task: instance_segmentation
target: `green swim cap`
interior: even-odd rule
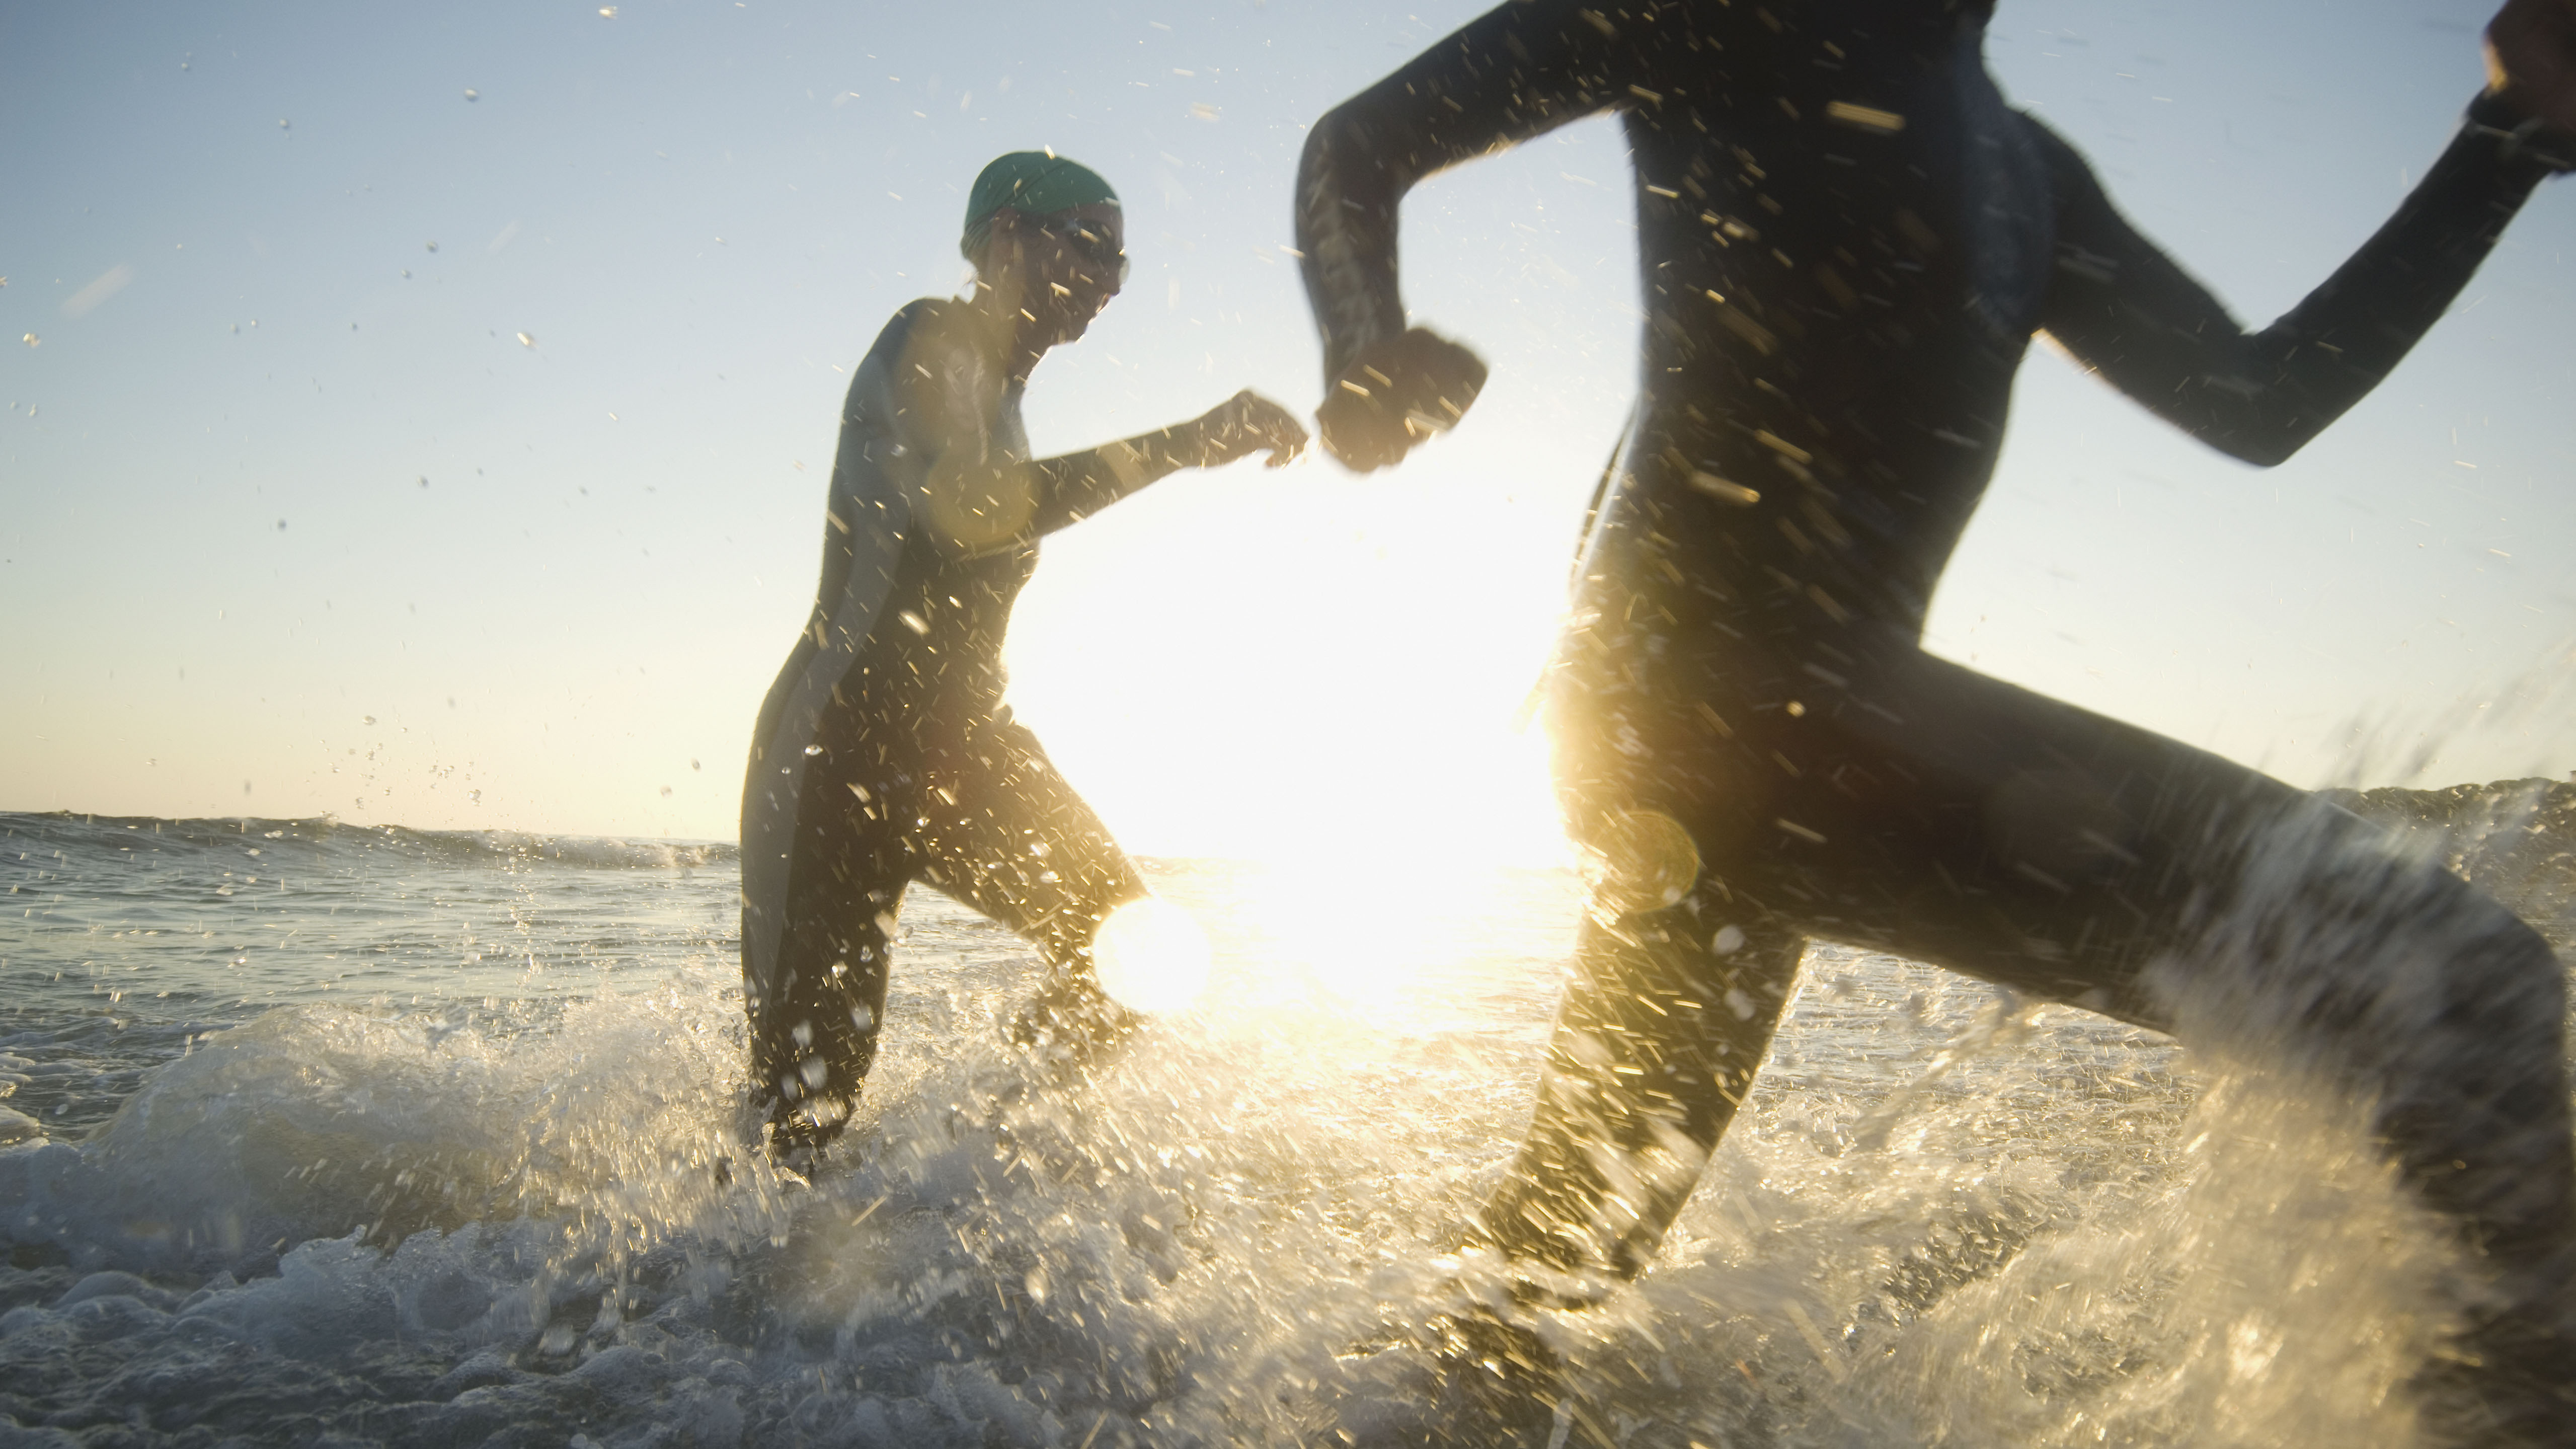
[[[1044,216],[1087,205],[1119,205],[1118,195],[1106,180],[1087,167],[1048,152],[1026,151],[1003,154],[983,168],[970,191],[960,253],[972,261],[988,239],[994,214],[1005,207],[1033,216]]]

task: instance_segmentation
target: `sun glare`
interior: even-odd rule
[[[1183,1011],[1195,1002],[1207,983],[1212,953],[1207,937],[1187,910],[1158,898],[1146,897],[1119,907],[1104,920],[1094,938],[1093,955],[1098,984],[1107,995],[1129,1009],[1150,1014]]]
[[[1277,865],[1254,884],[1245,907],[1259,918],[1261,932],[1278,946],[1283,963],[1326,997],[1346,1007],[1375,1011],[1388,1010],[1412,985],[1426,964],[1451,952],[1450,907],[1480,883],[1474,871],[1434,863],[1432,869],[1391,873],[1385,870],[1329,871],[1302,862]]]
[[[1526,725],[1520,708],[1551,659],[1563,609],[1563,557],[1578,516],[1505,502],[1516,476],[1531,468],[1580,478],[1598,463],[1507,459],[1436,451],[1402,484],[1343,476],[1311,460],[1277,479],[1244,475],[1140,497],[1048,541],[1046,560],[1012,616],[1009,659],[1013,705],[1130,851],[1143,855],[1224,857],[1345,870],[1382,861],[1407,877],[1423,861],[1549,866],[1564,859],[1547,775],[1545,732]],[[1259,539],[1256,549],[1210,549],[1209,539]]]

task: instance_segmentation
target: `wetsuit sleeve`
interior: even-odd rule
[[[1079,521],[1177,470],[1205,465],[1207,448],[1196,427],[1183,425],[1039,461],[1032,466],[1038,480],[1031,531],[1042,536]]]
[[[1412,185],[1456,163],[1518,143],[1584,116],[1636,102],[1646,63],[1635,39],[1621,32],[1639,21],[1561,0],[1505,4],[1472,22],[1316,122],[1305,146],[1295,190],[1295,233],[1303,277],[1323,341],[1325,381],[1339,377],[1359,351],[1406,328],[1398,284],[1397,211]]]
[[[2057,204],[2055,265],[2040,325],[2083,363],[2165,420],[2232,456],[2266,467],[2287,459],[2379,383],[2445,311],[2551,164],[2481,120],[2475,107],[2470,120],[2390,220],[2326,281],[2268,328],[2249,334],[2213,296],[2117,214],[2084,160],[2068,143],[2034,121],[2030,123],[2050,164]]]
[[[899,484],[913,497],[928,540],[942,551],[969,557],[1009,547],[1065,527],[1178,470],[1214,461],[1205,429],[1195,421],[1061,456],[1029,462],[995,436],[991,400],[1001,392],[988,358],[960,333],[972,324],[953,315],[925,309],[887,375],[881,393],[867,400],[863,409],[890,420],[890,456],[910,460]]]

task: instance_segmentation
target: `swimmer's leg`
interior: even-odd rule
[[[2564,969],[2538,934],[2429,860],[2397,858],[2363,822],[2236,764],[1909,650],[1885,650],[1864,670],[1739,657],[1699,698],[1801,701],[1798,710],[1734,711],[1722,737],[1684,707],[1627,709],[1560,750],[1581,799],[1652,801],[1685,826],[1701,857],[1700,887],[1765,905],[1786,928],[1944,965],[2044,1000],[2087,1007],[2210,1047],[2236,1043],[2357,1105],[2421,1201],[2448,1216],[2497,1289],[2471,1312],[2460,1361],[2425,1384],[2437,1418],[2466,1408],[2488,1416],[2465,1432],[2509,1440],[2576,1415],[2558,1396],[2576,1380],[2576,1334],[2566,1320],[2576,1269],[2576,1161],[2571,1161]],[[1579,1226],[1617,1211],[1606,1176],[1569,1159],[1562,1144],[1523,1162],[1562,1187],[1547,1219]],[[1580,1145],[1583,1117],[1617,1118],[1614,1108],[1542,1104],[1541,1130]],[[1556,1090],[1610,1096],[1615,1074],[1559,1075]],[[1656,1225],[1642,1218],[1610,1259],[1650,1252]]]
[[[898,822],[912,814],[908,772],[897,768],[855,772],[837,757],[875,753],[858,743],[816,760],[798,807],[781,900],[758,905],[778,913],[775,957],[758,977],[747,962],[745,987],[755,1103],[770,1126],[772,1151],[805,1158],[838,1136],[855,1106],[877,1049],[887,991],[889,934],[913,863]],[[754,904],[746,900],[747,936]]]
[[[1560,1009],[1543,1071],[1532,1127],[1508,1177],[1481,1213],[1484,1232],[1507,1257],[1572,1273],[1625,1279],[1637,1273],[1689,1196],[1750,1087],[1794,983],[1805,938],[1694,891],[1672,907],[1583,926],[1572,980]]]
[[[956,798],[953,808],[934,792],[932,823],[919,840],[925,881],[1036,943],[1048,968],[1046,982],[1010,1028],[1014,1041],[1087,1060],[1114,1046],[1135,1028],[1135,1017],[1100,993],[1090,952],[1099,924],[1117,907],[1150,894],[1144,880],[1094,813],[1051,764],[1033,733],[1015,723],[996,721],[984,725],[934,767],[934,782]]]
[[[2232,893],[2217,902],[2195,943],[2151,967],[2146,984],[2173,1011],[2176,1035],[2193,1044],[2271,1063],[2350,1093],[2415,1194],[2454,1223],[2485,1289],[2464,1310],[2465,1328],[2450,1357],[2419,1376],[2417,1387],[2436,1443],[2576,1444],[2576,1138],[2571,1138],[2565,1033],[2566,975],[2545,941],[2516,917],[2425,858],[2401,856],[2359,824],[2321,804],[2291,815],[2249,840]]]
[[[1896,755],[1899,732],[1867,716],[1848,734],[1922,783],[1916,798],[1871,820],[1842,812],[1855,835],[1874,824],[1903,848],[1857,852],[1841,871],[1846,897],[1900,923],[1899,949],[2051,999],[2097,1008],[2213,1046],[2233,1037],[2370,1105],[2372,1125],[2423,1200],[2459,1223],[2465,1239],[2500,1269],[2566,1283],[2566,1255],[2576,1242],[2576,1141],[2571,1141],[2564,1032],[2566,972],[2536,931],[2427,857],[2405,855],[2360,819],[2233,763],[1929,659],[1912,698],[1943,705],[1944,728],[1908,730],[1910,755]],[[1998,765],[1987,752],[1991,741],[2013,741],[2017,759]]]
[[[1773,807],[1810,828],[1722,871],[1762,875],[1766,900],[1808,900],[1816,933],[1898,951],[2050,1000],[2090,1007],[2273,1067],[2355,1104],[2421,1201],[2447,1216],[2496,1289],[2470,1316],[2461,1349],[2476,1363],[2430,1387],[2437,1417],[2469,1407],[2495,1420],[2469,1432],[2511,1442],[2522,1418],[2576,1424],[2576,1403],[2556,1401],[2551,1387],[2576,1383],[2576,1337],[2565,1317],[2576,1265],[2576,1145],[2570,1139],[2565,970],[2535,931],[2427,858],[2403,856],[2361,820],[2231,762],[1921,655],[1850,686],[1859,708],[1809,684],[1803,716],[1777,716],[1760,744],[1797,770]]]
[[[1592,1301],[1641,1270],[1691,1194],[1753,1080],[1794,982],[1805,939],[1698,890],[1672,906],[1605,922],[1587,918],[1542,1073],[1531,1129],[1508,1175],[1480,1215],[1481,1236],[1511,1264],[1506,1301],[1488,1299],[1441,1313],[1429,1325],[1443,1420],[1456,1443],[1544,1442],[1564,1397],[1557,1361],[1522,1316],[1532,1306],[1571,1306]]]

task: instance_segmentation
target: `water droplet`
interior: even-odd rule
[[[479,92],[472,88],[466,88],[463,92],[463,96],[469,103],[479,100]]]
[[[430,240],[426,242],[426,250],[431,253],[436,253],[439,249],[439,244],[434,240]]]
[[[518,342],[525,348],[533,348],[534,344],[533,338],[529,333],[522,331],[516,334]]]
[[[822,753],[822,747],[818,744],[810,744],[804,748],[803,752],[807,757],[817,756]]]
[[[376,724],[376,717],[370,715],[362,716],[362,723],[369,726]]]
[[[29,332],[22,335],[22,341],[26,346],[33,348],[40,345],[41,340],[37,334]]]

